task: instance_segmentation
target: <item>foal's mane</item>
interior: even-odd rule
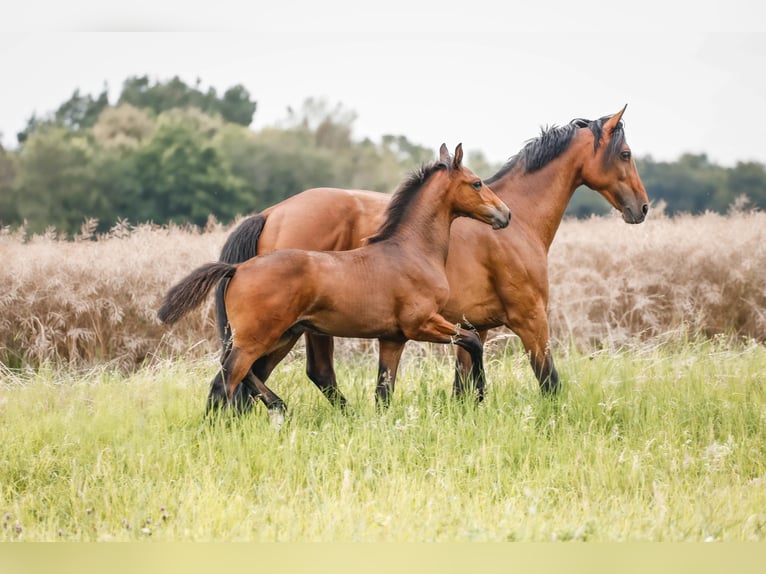
[[[595,120],[589,120],[577,118],[562,126],[553,126],[542,128],[540,136],[527,141],[521,151],[509,159],[496,174],[486,180],[485,184],[491,184],[497,181],[508,173],[521,163],[525,172],[529,173],[539,170],[562,154],[570,145],[577,129],[586,127],[590,129],[594,138],[594,152],[597,150],[603,133],[603,124],[612,116],[605,116]],[[624,130],[622,119],[612,132],[610,141],[605,151],[604,161],[609,162],[621,148],[624,140]]]
[[[436,161],[422,165],[406,177],[398,187],[387,207],[385,220],[374,235],[367,238],[367,244],[376,243],[390,238],[396,231],[400,223],[405,219],[412,204],[427,181],[435,172],[445,168],[445,164],[440,161]]]

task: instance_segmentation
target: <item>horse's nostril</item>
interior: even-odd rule
[[[645,216],[648,212],[648,208],[649,208],[648,204],[643,204],[642,207],[642,211]]]

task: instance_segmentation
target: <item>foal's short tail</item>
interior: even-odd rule
[[[158,312],[158,317],[163,323],[171,324],[177,321],[188,312],[201,304],[211,289],[223,279],[233,277],[237,266],[225,263],[218,262],[206,264],[193,271],[168,291]]]

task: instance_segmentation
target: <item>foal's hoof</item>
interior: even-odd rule
[[[271,423],[273,427],[277,430],[281,430],[286,418],[286,407],[284,403],[279,403],[279,404],[270,406],[268,409],[268,415]]]

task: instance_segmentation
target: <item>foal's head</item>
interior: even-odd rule
[[[614,207],[620,211],[625,222],[634,224],[643,222],[648,210],[648,197],[638,172],[630,149],[625,140],[622,117],[627,106],[617,113],[591,122],[580,120],[584,125],[578,127],[589,128],[593,135],[593,154],[587,158],[582,168],[583,182],[589,187],[597,191]]]
[[[472,170],[462,165],[463,153],[462,144],[457,145],[454,155],[451,159],[446,144],[441,144],[439,164],[449,178],[449,183],[447,195],[452,202],[452,209],[455,214],[473,218],[491,225],[495,229],[504,228],[509,224],[511,216],[510,210],[481,179]]]

